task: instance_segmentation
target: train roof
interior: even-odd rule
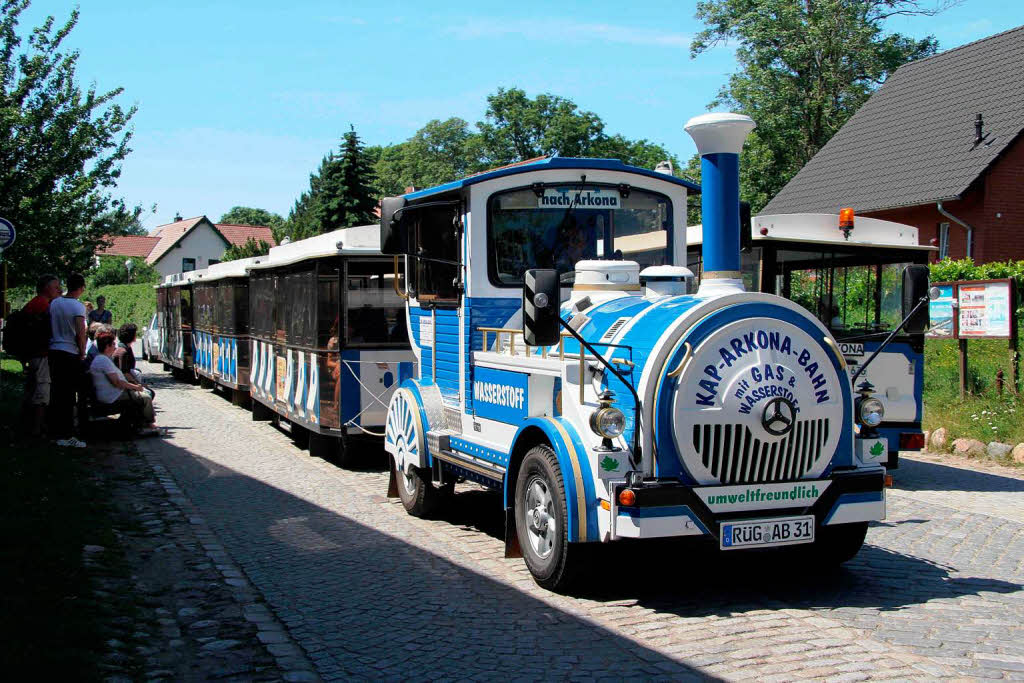
[[[839,229],[839,216],[835,214],[805,214],[780,214],[754,216],[751,222],[751,237],[753,243],[780,243],[793,242],[850,247],[877,248],[892,248],[925,251],[934,251],[935,247],[920,244],[918,228],[904,224],[869,217],[855,216],[854,228],[847,240]],[[687,227],[687,246],[693,246],[702,244],[702,225]]]
[[[569,169],[594,169],[624,172],[656,178],[685,187],[691,192],[700,193],[700,186],[696,183],[661,172],[629,165],[615,159],[556,157],[545,157],[487,171],[448,183],[417,191],[404,195],[407,200],[414,200],[467,187],[474,184],[506,176],[542,170]]]
[[[334,256],[380,254],[380,226],[375,224],[341,229],[294,242],[287,243],[271,248],[268,257],[261,257],[257,263],[248,267],[251,270],[283,266],[305,260]]]
[[[209,266],[206,271],[198,276],[198,281],[207,282],[234,277],[246,277],[248,269],[268,258],[267,256],[261,256],[222,262]]]
[[[164,281],[155,287],[171,287],[191,284],[196,280],[206,274],[208,269],[188,271],[188,272],[175,273],[165,276]]]

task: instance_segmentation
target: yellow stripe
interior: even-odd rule
[[[560,433],[567,448],[576,486],[579,535],[581,541],[587,541],[586,506],[585,492],[579,460],[575,445],[565,428],[558,422],[552,418],[546,417]]]

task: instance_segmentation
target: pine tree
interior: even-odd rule
[[[341,155],[326,165],[321,178],[321,191],[317,207],[320,233],[325,233],[342,228],[371,223],[375,221],[374,210],[378,202],[373,187],[373,175],[371,163],[353,127],[345,134],[341,147]]]
[[[321,199],[323,183],[322,179],[327,171],[328,167],[336,161],[333,153],[323,158],[317,171],[311,174],[309,190],[302,193],[295,202],[285,222],[279,227],[273,229],[275,240],[280,244],[287,236],[292,242],[320,234],[320,222],[318,208]]]

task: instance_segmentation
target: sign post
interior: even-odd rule
[[[1011,387],[1015,395],[1019,390],[1019,365],[1015,286],[1014,279],[970,281],[933,283],[940,289],[940,296],[930,304],[931,328],[927,336],[934,338],[954,338],[958,339],[960,384],[960,394],[963,399],[967,392],[967,340],[972,339],[1008,339]]]

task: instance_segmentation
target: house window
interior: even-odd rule
[[[196,270],[196,258],[182,258],[182,272],[188,272]]]
[[[940,223],[938,226],[938,245],[939,251],[938,255],[940,260],[947,258],[949,250],[949,223]]]

